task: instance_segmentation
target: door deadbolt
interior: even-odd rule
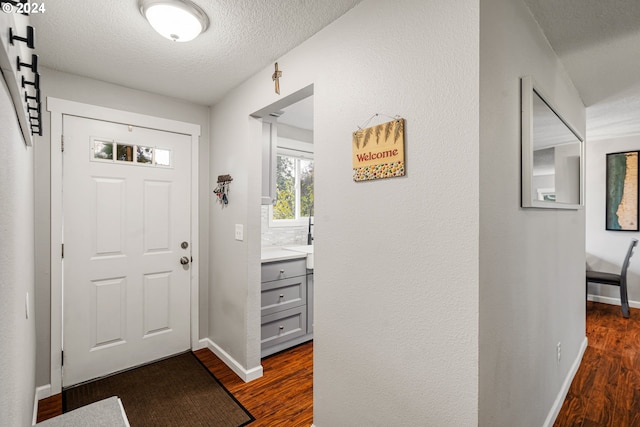
[[[188,242],[184,241],[181,244],[181,248],[183,249],[187,249],[189,245]]]

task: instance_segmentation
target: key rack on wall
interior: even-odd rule
[[[35,29],[29,25],[29,20],[25,1],[0,1],[0,8],[4,11],[0,15],[0,28],[7,28],[7,32],[0,37],[0,67],[2,75],[13,101],[25,143],[30,147],[33,143],[33,135],[42,135],[42,122],[40,86],[40,75],[38,71],[38,55],[34,54],[35,44]]]
[[[229,189],[229,185],[233,178],[229,175],[219,175],[217,179],[217,187],[212,192],[217,195],[218,201],[223,207],[228,204],[229,200],[228,197]]]

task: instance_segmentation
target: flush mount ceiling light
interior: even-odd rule
[[[209,23],[209,19],[203,10],[195,4],[188,0],[140,0],[139,4],[141,13],[155,30],[164,37],[171,40],[179,42],[186,42],[192,40],[207,29]]]

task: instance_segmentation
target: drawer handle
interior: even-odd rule
[[[284,269],[280,269],[280,274],[284,274],[285,270]]]
[[[284,294],[280,294],[279,297],[280,299],[284,298]]]
[[[279,328],[281,331],[284,330],[284,326],[279,326]]]

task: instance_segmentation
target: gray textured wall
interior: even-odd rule
[[[35,353],[34,266],[34,195],[33,172],[33,148],[25,145],[22,138],[15,111],[4,80],[0,79],[0,158],[2,162],[0,169],[0,362],[0,425],[22,427],[31,425],[32,420],[35,385]],[[29,305],[30,317],[26,316],[26,305]]]

